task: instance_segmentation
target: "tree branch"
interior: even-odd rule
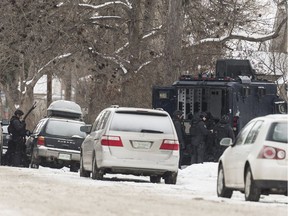
[[[253,42],[265,42],[265,41],[273,39],[279,36],[279,33],[284,25],[287,21],[287,18],[285,18],[279,25],[274,32],[268,35],[266,35],[262,37],[253,37],[241,35],[232,34],[232,32],[230,35],[218,38],[210,38],[201,40],[197,43],[193,45],[196,45],[209,42],[225,42],[229,40],[235,39],[248,41]]]

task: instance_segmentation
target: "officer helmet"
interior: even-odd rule
[[[182,114],[183,116],[183,112],[180,110],[176,110],[173,114],[174,117],[178,117],[179,118]]]
[[[22,110],[18,109],[14,112],[15,115],[19,115],[20,116],[24,115],[24,112]]]
[[[205,117],[207,120],[207,114],[204,112],[202,112],[199,117],[202,119]]]
[[[221,117],[221,120],[225,122],[229,122],[229,116],[225,114]]]

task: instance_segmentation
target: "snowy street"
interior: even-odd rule
[[[105,181],[95,181],[90,178],[80,178],[78,173],[69,172],[66,167],[60,170],[40,167],[40,169],[19,168],[2,166],[0,168],[1,200],[0,205],[1,211],[0,215],[8,216],[37,215],[116,215],[186,215],[255,215],[259,215],[263,216],[267,215],[287,216],[288,212],[288,198],[280,195],[261,196],[259,203],[249,202],[245,202],[244,195],[235,191],[231,199],[221,199],[216,196],[217,163],[205,163],[203,164],[195,164],[179,171],[177,185],[165,185],[162,179],[161,184],[151,184],[148,177],[143,177],[119,175],[105,175]]]

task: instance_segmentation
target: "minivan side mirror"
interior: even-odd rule
[[[84,132],[88,134],[90,133],[92,125],[84,125],[86,126],[81,126],[80,129],[80,131]]]
[[[228,138],[225,138],[221,139],[220,144],[222,146],[231,146],[233,143],[232,139],[227,137]]]

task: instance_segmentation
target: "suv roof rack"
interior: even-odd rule
[[[75,119],[80,118],[78,119],[82,118],[83,113],[82,112],[80,105],[79,105],[73,101],[63,100],[58,100],[53,102],[48,106],[47,113],[48,117],[59,117]]]

